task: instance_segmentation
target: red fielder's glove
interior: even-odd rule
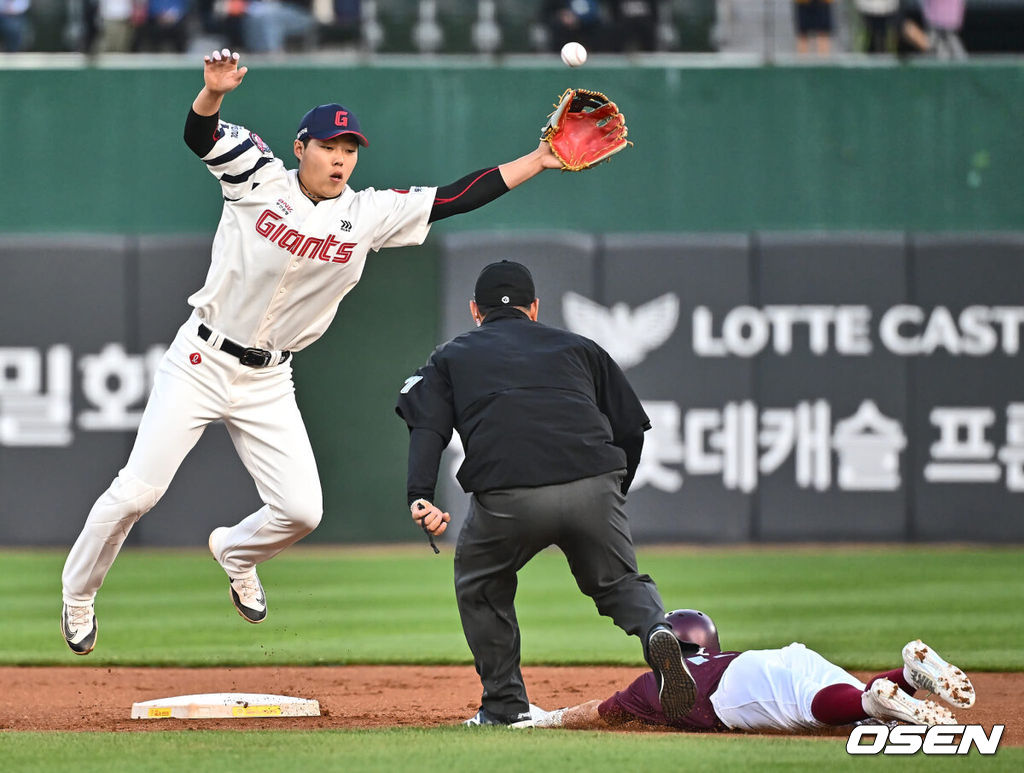
[[[627,140],[627,129],[624,116],[605,94],[584,89],[566,89],[542,130],[541,139],[548,142],[556,157],[561,161],[563,170],[576,171],[586,169],[606,160],[632,143]]]

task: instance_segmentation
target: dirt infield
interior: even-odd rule
[[[254,729],[258,728],[337,729],[448,725],[456,723],[476,712],[480,689],[475,672],[468,666],[353,666],[345,667],[256,667],[215,669],[43,667],[0,667],[0,731],[147,731],[192,728]],[[131,720],[132,703],[171,696],[215,692],[267,693],[318,699],[324,716],[299,718],[255,718],[224,720]],[[524,667],[532,702],[549,709],[604,697],[627,685],[640,671],[636,668],[612,667]],[[972,676],[979,698],[974,708],[957,712],[958,721],[985,725],[1006,724],[1002,745],[1024,745],[1024,674],[977,673]]]

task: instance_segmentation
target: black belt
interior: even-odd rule
[[[224,337],[217,348],[239,359],[240,363],[249,367],[259,368],[268,366],[273,358],[273,352],[258,348],[244,347]],[[213,331],[201,322],[198,329],[199,336],[205,341],[209,341]],[[283,351],[278,364],[282,364],[289,359],[291,352]]]

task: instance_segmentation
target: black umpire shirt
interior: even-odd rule
[[[455,428],[462,440],[466,456],[457,476],[464,490],[473,492],[564,483],[625,468],[622,490],[626,492],[639,462],[644,432],[651,426],[640,402],[618,365],[596,342],[582,336],[533,321],[516,308],[501,308],[489,313],[481,326],[442,345],[403,387],[395,409],[410,429],[408,502],[421,498],[433,501],[439,462]]]

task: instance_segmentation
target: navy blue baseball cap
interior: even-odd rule
[[[297,133],[297,139],[301,140],[307,137],[320,140],[328,140],[340,135],[349,134],[362,146],[368,146],[369,142],[361,131],[356,115],[341,105],[332,103],[315,107],[304,115],[299,125]]]

